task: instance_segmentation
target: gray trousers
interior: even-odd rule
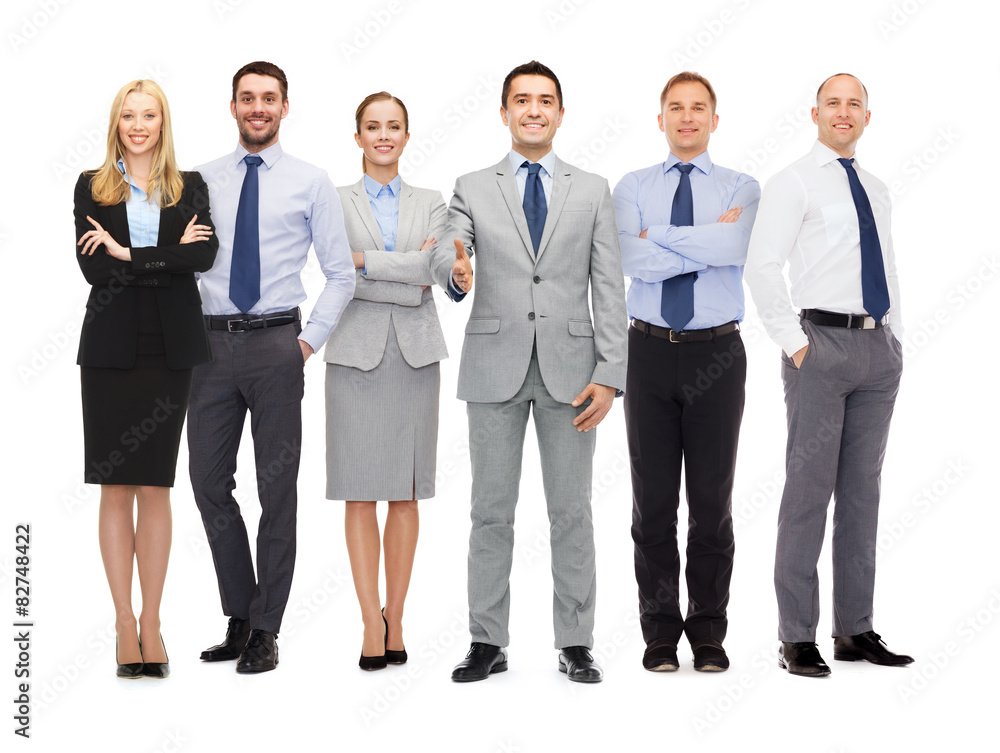
[[[787,414],[786,479],[779,511],[774,579],[779,611],[779,639],[788,642],[814,642],[819,618],[819,588],[817,571],[831,494],[835,497],[832,544],[833,564],[833,636],[855,635],[872,629],[877,526],[881,473],[890,423],[902,369],[902,347],[888,329],[861,330],[822,326],[802,321],[810,345],[800,370],[782,353],[782,368]]]
[[[266,329],[235,333],[211,330],[209,334],[214,361],[195,367],[188,413],[188,437],[192,487],[205,527],[217,573],[224,615],[250,620],[250,627],[278,633],[290,590],[296,551],[297,478],[301,451],[301,402],[304,386],[303,360],[297,337],[301,327],[297,323]],[[258,493],[261,509],[256,545],[257,570],[255,574],[247,532],[234,492],[237,455],[248,409],[254,446]]]
[[[591,497],[593,457],[596,443],[596,430],[578,432],[571,421],[585,409],[555,401],[544,386],[534,353],[523,384],[515,396],[503,403],[467,403],[472,474],[471,529],[468,565],[468,586],[471,640],[499,646],[509,646],[508,622],[510,599],[509,578],[513,559],[515,507],[518,497],[524,439],[529,412],[533,412],[541,461],[544,492],[549,516],[555,647],[593,646],[596,576]]]

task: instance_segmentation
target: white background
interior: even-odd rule
[[[997,526],[995,354],[988,344],[995,316],[997,253],[993,143],[997,121],[995,11],[973,2],[862,0],[809,4],[787,0],[719,0],[698,4],[561,0],[483,5],[437,0],[333,4],[255,0],[154,3],[7,0],[0,26],[5,75],[0,237],[6,275],[3,426],[5,495],[0,540],[3,619],[13,623],[15,524],[31,523],[33,739],[15,743],[44,751],[93,746],[144,751],[301,748],[502,751],[714,746],[843,751],[997,744],[982,736],[995,706],[993,661],[1000,597],[994,541]],[[510,68],[534,57],[552,67],[562,80],[566,113],[554,147],[561,157],[616,182],[624,173],[663,160],[667,147],[656,125],[659,92],[670,75],[689,68],[708,76],[718,92],[720,122],[709,149],[714,161],[764,180],[808,150],[816,133],[807,113],[819,81],[838,70],[856,73],[868,86],[872,119],[858,150],[859,161],[894,188],[894,234],[906,330],[906,366],[884,469],[875,625],[893,647],[918,659],[906,670],[836,662],[825,681],[791,677],[776,668],[776,614],[771,575],[785,436],[778,349],[764,334],[750,304],[744,331],[750,365],[734,506],[738,540],[727,645],[733,669],[717,676],[694,673],[686,645],[675,675],[643,672],[630,534],[631,501],[620,403],[600,428],[594,469],[599,591],[595,650],[607,673],[601,686],[574,686],[556,671],[545,515],[534,439],[526,446],[514,568],[509,672],[472,685],[453,684],[449,672],[468,647],[465,598],[469,481],[464,405],[452,398],[467,305],[437,299],[452,357],[443,364],[438,496],[421,504],[422,529],[406,618],[407,665],[367,675],[356,668],[362,630],[343,538],[342,503],[324,500],[323,363],[308,363],[303,457],[299,481],[299,555],[275,673],[242,678],[227,664],[201,665],[197,654],[225,632],[214,571],[187,477],[184,442],[174,492],[174,542],[162,616],[173,675],[164,682],[115,679],[113,613],[97,543],[98,487],[82,485],[82,431],[76,346],[88,289],[73,262],[72,189],[79,171],[101,163],[110,101],[122,83],[154,77],[170,97],[179,162],[185,170],[233,150],[238,136],[229,109],[231,76],[246,61],[271,59],[289,75],[290,116],[280,127],[284,150],[324,167],[338,186],[358,180],[360,152],[352,141],[354,107],[368,93],[386,88],[408,103],[412,136],[402,171],[411,184],[440,189],[448,200],[456,175],[496,163],[510,146],[498,115],[501,79]],[[3,735],[13,734],[16,653],[9,637],[0,665]],[[258,514],[248,436],[236,481],[251,530]],[[823,552],[820,649],[831,661],[829,546]],[[313,297],[322,279],[313,261],[306,274]]]

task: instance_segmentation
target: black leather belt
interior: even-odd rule
[[[633,327],[646,334],[676,343],[713,341],[717,337],[739,331],[739,323],[734,321],[715,327],[703,329],[677,331],[651,324],[634,318],[631,323]]]
[[[874,329],[882,327],[881,322],[877,321],[872,317],[867,315],[840,314],[816,309],[803,309],[800,314],[800,319],[805,319],[822,326],[863,329]]]
[[[294,323],[300,320],[300,312],[298,308],[290,310],[263,315],[205,315],[207,329],[227,331],[231,333],[270,328]]]

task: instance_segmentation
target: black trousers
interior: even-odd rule
[[[746,353],[738,331],[707,342],[674,343],[630,328],[627,384],[624,402],[633,491],[633,539],[635,546],[635,569],[640,601],[640,622],[645,642],[668,638],[675,646],[684,633],[692,644],[704,639],[725,640],[728,622],[726,613],[734,554],[734,542],[731,505],[738,440],[745,399]],[[679,598],[679,561],[677,526],[682,460],[689,513],[685,574],[688,600],[686,617],[682,617]]]
[[[297,323],[247,332],[209,331],[214,361],[195,367],[188,416],[188,436],[192,489],[205,526],[217,574],[224,615],[248,619],[251,627],[278,633],[290,590],[296,551],[297,479],[301,449],[301,402],[304,386],[303,358],[297,338],[301,326]],[[256,544],[257,569],[255,574],[246,527],[234,494],[237,456],[247,411],[250,415],[256,467],[257,491],[261,507]]]

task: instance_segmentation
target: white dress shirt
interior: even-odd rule
[[[767,184],[763,192],[750,241],[744,276],[768,335],[790,356],[808,344],[808,339],[797,316],[800,309],[819,309],[836,313],[865,315],[862,297],[860,235],[858,217],[845,168],[837,160],[839,155],[817,140],[810,153],[775,175]],[[886,322],[897,339],[902,339],[899,289],[890,229],[891,194],[884,183],[860,167],[856,159],[853,164],[873,208],[883,259],[890,301]],[[791,300],[782,269],[788,263]]]

